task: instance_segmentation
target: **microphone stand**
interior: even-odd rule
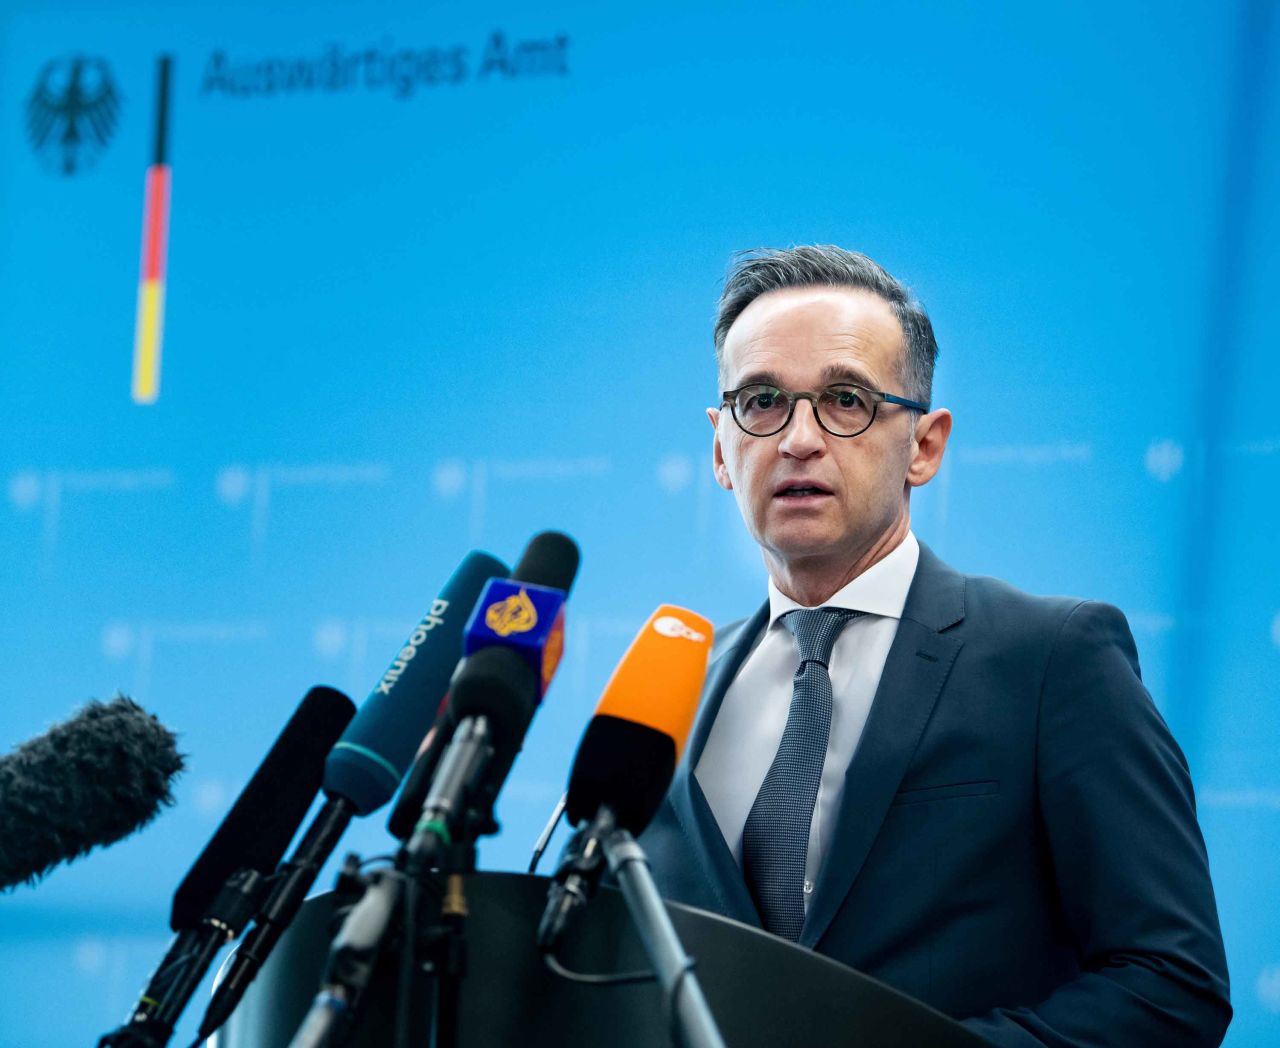
[[[466,923],[469,913],[465,892],[466,877],[476,870],[476,850],[473,838],[447,846],[439,872],[445,878],[445,891],[435,923],[427,929],[424,936],[426,945],[424,969],[434,976],[431,1048],[457,1048],[459,1041],[459,1020],[462,984],[467,969]]]
[[[694,961],[684,950],[659,894],[643,851],[627,830],[618,829],[605,838],[604,847],[610,869],[620,886],[634,925],[665,994],[683,1043],[691,1048],[725,1048],[725,1044],[693,970]]]
[[[97,1048],[164,1048],[172,1037],[177,1022],[221,949],[240,934],[270,889],[272,881],[256,870],[245,868],[232,874],[213,899],[198,928],[184,930],[175,938],[168,953],[150,979],[141,999],[124,1025],[100,1038]]]
[[[419,969],[433,978],[431,1044],[435,1048],[458,1048],[461,985],[466,973],[466,922],[469,912],[465,891],[466,876],[475,871],[476,849],[472,835],[437,849],[438,867],[413,873],[398,868],[377,872],[369,878],[363,895],[350,912],[331,947],[325,983],[291,1041],[290,1048],[332,1048],[347,1041],[363,1008],[364,994],[382,958],[394,954],[400,967],[396,1029],[396,1048],[420,1042],[416,1036],[411,1040],[413,973]],[[428,880],[443,879],[444,889],[437,911],[423,930],[417,932],[422,885]]]
[[[345,1042],[361,1010],[362,1000],[379,956],[391,950],[395,931],[399,931],[400,992],[397,1007],[397,1048],[407,1048],[412,972],[418,967],[433,977],[431,1045],[435,1048],[457,1048],[461,989],[466,972],[466,878],[476,870],[476,839],[498,832],[492,809],[501,783],[485,782],[484,775],[493,756],[486,718],[476,716],[458,730],[459,747],[452,747],[436,772],[416,830],[396,861],[395,869],[375,874],[367,883],[365,894],[352,910],[332,946],[325,984],[291,1042],[291,1048],[325,1048]],[[428,881],[443,881],[444,889],[438,912],[427,927],[418,933],[419,900]]]
[[[496,783],[491,775],[495,754],[488,717],[481,715],[464,718],[437,769],[418,824],[404,849],[404,867],[409,879],[421,886],[430,873],[443,880],[445,888],[436,920],[425,932],[424,969],[434,977],[431,1048],[457,1048],[462,980],[466,973],[466,920],[469,914],[465,892],[466,878],[476,872],[476,839],[499,830],[492,811],[496,796],[511,764],[500,761]],[[412,927],[415,915],[408,915]]]

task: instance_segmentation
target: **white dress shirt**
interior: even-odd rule
[[[912,531],[899,546],[820,605],[861,611],[866,614],[849,622],[836,639],[829,666],[833,695],[833,712],[827,750],[808,840],[804,902],[807,909],[824,855],[828,853],[842,799],[845,775],[856,751],[897,629],[919,558],[919,545]],[[728,845],[741,866],[743,827],[782,739],[792,696],[792,679],[800,661],[793,637],[780,620],[785,613],[803,607],[780,592],[771,580],[769,586],[770,619],[725,695],[694,773]]]

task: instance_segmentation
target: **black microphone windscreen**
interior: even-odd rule
[[[387,829],[395,837],[405,842],[412,834],[421,814],[421,809],[438,766],[456,726],[451,719],[447,694],[438,707],[436,720],[412,764],[388,819]]]
[[[548,531],[537,534],[531,539],[518,563],[510,575],[513,580],[558,589],[568,594],[572,587],[580,562],[580,551],[573,539],[560,532]]]
[[[478,651],[468,657],[462,671],[455,678],[450,694],[449,716],[458,724],[466,717],[483,716],[488,717],[496,748],[504,749],[512,747],[518,751],[533,714],[537,699],[538,680],[535,673],[521,655],[511,648],[495,645]]]
[[[273,873],[319,791],[327,755],[356,713],[354,701],[338,690],[319,685],[308,692],[178,888],[173,899],[170,922],[174,932],[195,929],[227,879],[238,870],[251,869],[265,875]]]
[[[467,716],[487,716],[495,752],[492,767],[501,783],[519,751],[539,697],[539,681],[527,654],[494,642],[491,632],[486,646],[468,655],[455,672],[446,703],[439,709],[429,742],[417,755],[388,821],[388,830],[401,841],[412,837],[438,766],[459,722]],[[581,556],[575,541],[559,532],[542,532],[529,542],[516,568],[510,574],[512,582],[544,586],[567,593],[573,583]],[[558,630],[552,630],[558,644],[563,640],[562,618]],[[492,592],[487,586],[480,598]]]
[[[0,760],[0,889],[37,881],[58,863],[80,857],[96,846],[114,843],[149,822],[163,805],[173,804],[170,781],[183,766],[173,733],[129,698],[121,696],[107,703],[92,701],[74,716],[24,744]]]
[[[593,818],[602,805],[608,805],[615,815],[617,825],[637,835],[644,830],[656,812],[672,780],[676,761],[676,743],[668,733],[627,719],[597,713],[590,723],[579,746],[569,780],[566,809],[571,825]]]

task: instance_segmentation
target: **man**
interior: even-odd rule
[[[929,319],[898,282],[870,259],[831,246],[751,253],[739,260],[726,280],[715,331],[722,402],[710,411],[715,479],[733,495],[769,571],[768,601],[751,618],[720,633],[693,736],[668,798],[643,839],[664,894],[790,938],[916,996],[1002,1047],[1219,1045],[1230,1017],[1225,958],[1186,762],[1141,683],[1134,644],[1123,615],[1107,604],[1030,596],[996,580],[959,575],[915,539],[910,527],[910,493],[937,474],[953,423],[949,411],[929,407],[936,345]]]

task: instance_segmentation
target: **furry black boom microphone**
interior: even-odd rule
[[[107,703],[92,701],[70,719],[54,725],[0,760],[0,891],[22,883],[33,884],[58,864],[82,856],[96,846],[114,843],[149,822],[163,805],[173,804],[169,781],[184,766],[173,733],[129,698],[120,696]]]

